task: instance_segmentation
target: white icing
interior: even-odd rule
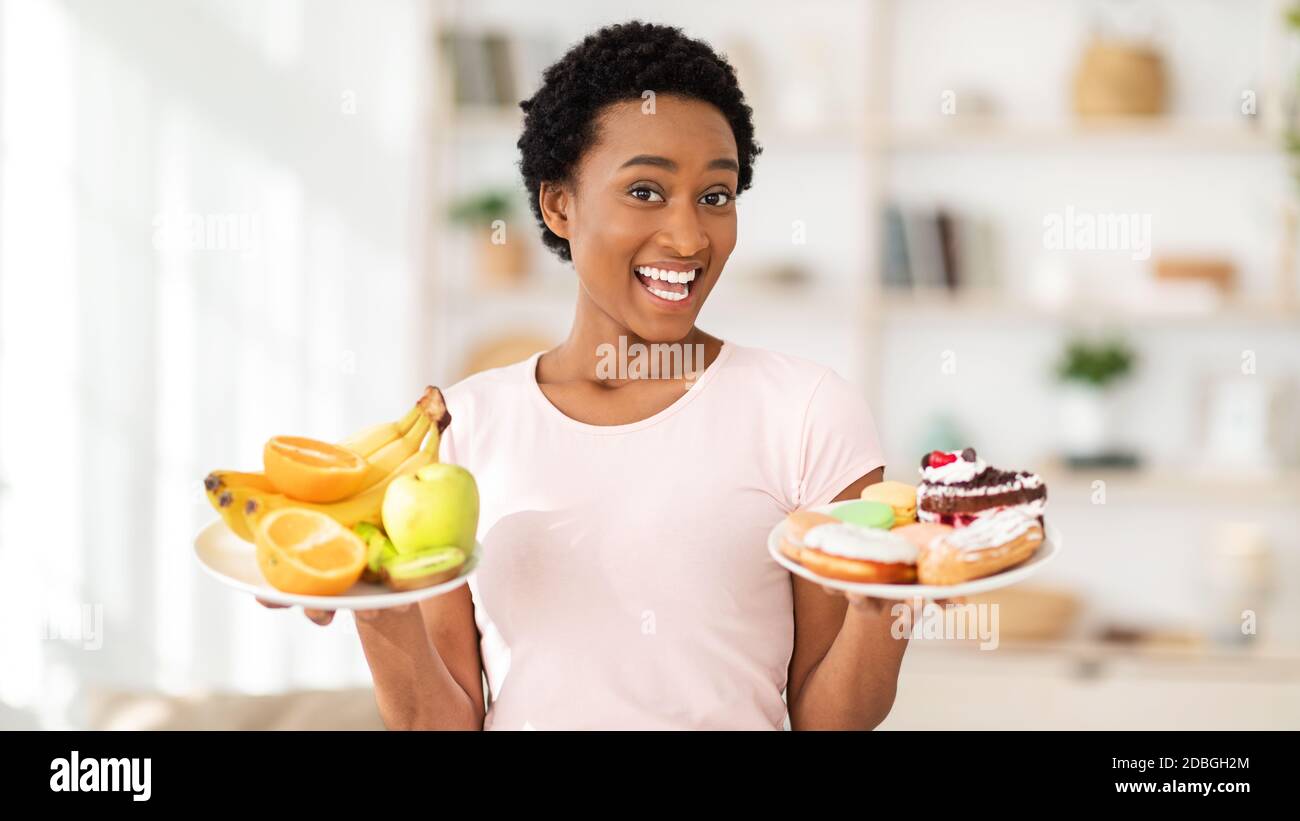
[[[803,541],[805,547],[817,549],[830,554],[847,558],[888,563],[916,564],[918,551],[912,543],[902,537],[887,531],[863,527],[849,523],[821,524],[808,530]]]
[[[1043,517],[1047,501],[1045,497],[1024,503],[1011,506],[1007,508],[1019,511],[1032,518]]]
[[[961,456],[960,452],[954,452],[956,460],[938,467],[924,467],[919,469],[924,481],[944,484],[956,482],[967,482],[985,471],[989,467],[982,458],[977,457],[975,462],[965,461]]]
[[[1037,524],[1036,518],[1027,514],[1017,506],[1000,509],[982,514],[966,527],[956,529],[945,536],[944,540],[948,546],[959,551],[978,551],[1003,545],[1019,537]]]

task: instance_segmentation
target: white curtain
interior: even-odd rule
[[[235,2],[5,0],[0,11],[0,569],[0,726],[78,726],[83,700],[93,688],[268,691],[367,683],[369,678],[349,617],[321,630],[295,612],[266,610],[201,574],[192,555],[192,536],[211,517],[200,481],[212,467],[256,467],[266,437],[289,432],[334,439],[363,424],[398,416],[430,378],[427,345],[432,333],[419,316],[425,286],[423,229],[428,220],[423,124],[429,90],[429,11],[419,0]]]

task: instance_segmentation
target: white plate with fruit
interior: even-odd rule
[[[446,593],[466,583],[476,566],[481,548],[476,541],[479,501],[474,477],[463,468],[437,462],[441,433],[451,421],[439,390],[428,387],[414,408],[398,421],[369,427],[335,444],[301,437],[275,436],[265,444],[263,472],[214,471],[203,480],[210,503],[222,518],[203,528],[195,539],[195,555],[205,571],[223,583],[272,603],[326,610],[390,608]]]
[[[311,595],[284,592],[273,587],[259,568],[256,545],[243,541],[221,520],[215,520],[200,531],[195,541],[195,554],[202,568],[221,583],[271,603],[323,610],[351,610],[384,609],[419,601],[447,593],[465,584],[475,571],[480,553],[477,547],[453,568],[438,569],[438,557],[436,553],[422,561],[434,561],[429,577],[437,580],[427,585],[404,590],[396,589],[388,585],[408,583],[390,576],[388,582],[359,579],[338,595]],[[444,572],[452,574],[449,578],[441,576]]]

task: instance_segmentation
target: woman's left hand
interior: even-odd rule
[[[892,614],[893,605],[900,604],[909,605],[913,608],[914,612],[922,609],[925,601],[921,599],[895,599],[871,597],[839,590],[823,585],[823,590],[829,595],[839,595],[845,597],[854,611],[862,615],[882,616]],[[934,599],[934,603],[942,607],[950,604],[959,605],[967,603],[963,597],[951,597],[953,598]]]

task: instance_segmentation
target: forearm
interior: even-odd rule
[[[907,637],[895,638],[890,629],[894,617],[888,611],[878,614],[862,608],[851,606],[835,639],[824,657],[810,673],[789,709],[792,729],[873,729],[887,716],[894,702],[899,671],[908,642]]]
[[[479,708],[452,675],[428,635],[418,608],[413,608],[404,615],[388,617],[394,620],[381,628],[372,623],[358,619],[357,628],[374,683],[377,704],[386,728],[393,729],[482,730],[483,716]]]

